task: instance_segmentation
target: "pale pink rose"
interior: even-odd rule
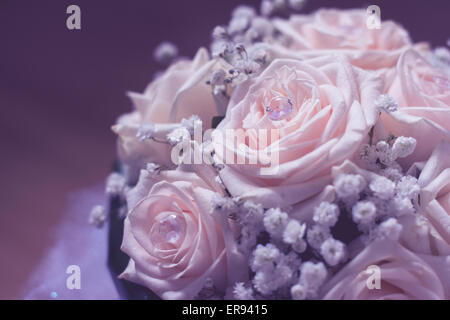
[[[419,253],[442,256],[450,255],[450,142],[441,142],[436,148],[430,158],[423,166],[418,181],[421,188],[419,208],[419,217],[404,217],[402,223],[407,231],[403,233],[402,241],[413,251]]]
[[[328,300],[370,300],[374,299],[397,300],[422,299],[429,300],[450,298],[448,294],[448,274],[450,267],[446,260],[442,259],[429,261],[426,257],[417,255],[403,247],[397,241],[381,240],[373,242],[358,254],[321,288],[322,298]],[[373,287],[376,283],[374,279],[374,270],[372,266],[378,266],[380,273],[380,288]]]
[[[305,58],[309,58],[336,52],[347,54],[353,65],[366,69],[375,70],[394,67],[401,52],[412,46],[412,44],[407,31],[393,21],[381,21],[381,29],[369,29],[366,23],[368,16],[365,10],[355,9],[348,10],[326,9],[321,9],[312,14],[304,15],[292,15],[289,20],[275,19],[274,23],[276,28],[283,34],[292,40],[289,46],[279,46],[275,45],[272,49],[275,56]],[[418,47],[425,48],[426,44],[419,44]]]
[[[415,50],[407,50],[400,57],[396,68],[388,72],[386,78],[386,92],[398,102],[398,111],[382,115],[381,119],[385,132],[381,135],[393,134],[397,136],[403,136],[414,137],[417,141],[417,147],[413,154],[399,161],[406,169],[414,162],[427,160],[435,147],[442,139],[450,140],[450,80],[440,71],[432,66]]]
[[[248,277],[248,269],[246,261],[237,248],[235,239],[238,232],[229,219],[211,210],[212,199],[216,192],[223,195],[223,189],[214,179],[215,175],[212,169],[199,165],[187,170],[162,171],[158,176],[142,170],[138,185],[127,195],[127,201],[130,211],[125,221],[122,249],[130,258],[129,264],[121,277],[145,286],[164,299],[193,299],[203,287],[207,279],[211,278],[216,288],[224,292],[230,286],[239,281],[246,281]]]
[[[212,70],[224,68],[224,63],[219,59],[210,60],[206,49],[201,48],[192,60],[182,60],[174,64],[147,87],[143,94],[135,93],[128,93],[136,110],[119,118],[112,130],[118,134],[118,148],[119,156],[122,162],[136,169],[143,168],[147,162],[157,162],[168,167],[172,165],[170,155],[170,145],[155,142],[151,140],[140,141],[136,136],[141,124],[155,123],[159,130],[158,134],[160,139],[165,137],[174,124],[193,115],[198,115],[203,122],[203,128],[210,128],[212,117],[217,114],[211,87],[206,82]]]
[[[369,130],[377,121],[377,111],[374,106],[374,101],[383,88],[382,80],[373,74],[351,66],[343,57],[335,55],[303,61],[284,59],[275,59],[261,75],[237,87],[232,95],[225,119],[221,122],[213,136],[217,159],[226,164],[219,174],[231,194],[246,199],[252,199],[267,207],[286,207],[305,200],[322,192],[321,199],[333,198],[333,191],[323,188],[332,181],[330,176],[331,168],[354,156],[359,150],[363,141],[367,139]],[[227,133],[230,129],[235,131],[242,130],[248,137],[238,145],[228,138]],[[245,157],[245,164],[226,163],[228,153],[240,158]],[[271,137],[269,130],[268,146],[264,148],[264,129],[275,131],[279,137]],[[274,162],[269,166],[260,161],[267,156],[267,150],[271,150]],[[312,206],[316,201],[308,202]]]

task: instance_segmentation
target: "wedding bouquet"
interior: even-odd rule
[[[278,1],[264,0],[259,14],[252,8],[243,5],[234,10],[229,25],[214,28],[210,49],[200,48],[193,59],[177,58],[177,47],[166,42],[156,49],[155,58],[172,63],[164,72],[158,74],[143,93],[128,93],[136,110],[119,118],[112,129],[118,136],[118,152],[123,170],[107,179],[107,193],[124,199],[124,231],[122,249],[129,257],[129,264],[119,277],[143,285],[163,299],[450,299],[450,52],[445,46],[431,50],[427,43],[413,43],[406,30],[391,20],[370,26],[366,10],[321,9],[311,14],[286,14],[286,8],[299,9],[304,1]],[[96,210],[92,221],[104,221]]]

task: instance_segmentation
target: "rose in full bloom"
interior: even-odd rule
[[[398,242],[389,240],[374,241],[358,254],[323,286],[321,290],[323,299],[364,300],[380,299],[393,300],[418,299],[444,299],[449,298],[448,277],[449,266],[443,259],[429,263],[426,258],[417,255],[401,246]],[[380,288],[373,287],[376,283],[374,279],[374,266],[379,267]]]
[[[395,69],[386,73],[386,93],[395,99],[398,104],[398,111],[382,115],[381,119],[385,130],[383,135],[392,134],[396,136],[403,136],[414,137],[417,141],[417,146],[415,152],[400,162],[407,168],[414,162],[427,160],[438,143],[443,139],[450,140],[450,81],[444,73],[431,65],[415,50],[407,50],[401,56]]]
[[[164,299],[193,299],[203,287],[207,279],[211,279],[218,290],[224,291],[230,286],[239,281],[246,281],[248,276],[248,266],[241,253],[237,250],[235,238],[237,231],[228,218],[214,213],[211,206],[213,197],[216,193],[223,194],[223,188],[214,180],[215,174],[203,166],[195,166],[193,170],[179,169],[171,171],[162,171],[158,176],[142,170],[138,185],[127,195],[127,201],[130,211],[125,221],[122,249],[130,258],[129,264],[121,277],[145,286]]]
[[[427,162],[423,165],[419,165],[422,169],[418,181],[421,188],[419,207],[420,216],[416,217],[405,217],[402,222],[408,231],[403,233],[403,240],[412,251],[425,254],[443,256],[450,255],[450,142],[440,142]]]
[[[175,122],[179,122],[184,118],[186,119],[195,114],[203,121],[203,128],[209,128],[213,117],[217,113],[210,86],[205,83],[212,70],[223,68],[224,63],[217,59],[210,60],[206,49],[201,48],[192,60],[182,60],[172,65],[160,76],[148,86],[143,94],[129,93],[135,107],[136,111],[120,117],[112,130],[118,134],[118,150],[121,161],[134,169],[138,174],[138,169],[144,167],[146,162],[155,162],[171,167],[170,149],[169,145],[151,140],[140,141],[136,136],[141,125],[151,123],[156,125],[156,138],[163,140],[173,127]]]
[[[373,103],[383,88],[383,81],[374,74],[354,67],[343,57],[335,55],[303,61],[287,59],[275,59],[261,75],[238,86],[232,95],[226,116],[214,133],[213,139],[217,160],[225,164],[219,175],[231,194],[246,199],[251,199],[267,207],[286,207],[307,199],[321,192],[331,180],[330,173],[332,167],[354,156],[368,137],[368,133],[377,120],[378,113]],[[235,158],[245,159],[245,164],[227,161],[230,154]],[[260,160],[270,154],[273,161],[269,167]],[[244,137],[240,143],[234,143],[235,137],[227,131]]]
[[[410,48],[412,44],[407,31],[393,21],[382,21],[380,29],[369,29],[366,23],[369,16],[365,10],[354,9],[348,10],[322,9],[312,14],[306,15],[292,15],[289,20],[279,19],[274,20],[275,27],[283,34],[289,37],[293,42],[288,46],[276,46],[272,47],[275,56],[306,58],[314,57],[335,52],[347,54],[350,58],[353,65],[366,69],[375,70],[394,67],[400,55],[405,49]],[[425,49],[426,45],[418,44],[421,49]]]

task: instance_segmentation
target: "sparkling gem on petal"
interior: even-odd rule
[[[182,235],[183,231],[183,226],[178,216],[173,214],[167,216],[158,222],[152,227],[151,234],[152,239],[158,238],[163,240],[164,242],[173,244],[177,243],[180,239]]]
[[[268,115],[269,118],[273,121],[277,121],[285,119],[292,111],[293,109],[293,105],[290,99],[285,97],[276,97],[271,100],[270,104],[266,107],[266,111]]]

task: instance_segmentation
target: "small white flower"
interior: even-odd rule
[[[284,286],[291,281],[294,273],[288,266],[281,264],[277,265],[275,269],[266,269],[258,270],[253,280],[253,284],[257,291],[265,295],[268,295],[272,293],[276,290]]]
[[[446,64],[450,64],[450,52],[447,48],[443,47],[438,47],[433,50],[434,57],[435,57],[441,62]]]
[[[287,266],[292,270],[298,270],[301,264],[301,258],[295,252],[291,251],[289,251],[289,253],[283,255],[279,262],[278,261],[278,265],[283,265]]]
[[[253,279],[253,284],[256,290],[260,292],[261,294],[265,295],[269,295],[274,291],[277,289],[277,283],[275,278],[274,275],[267,272],[262,271],[258,271]]]
[[[213,41],[211,45],[211,53],[213,57],[225,56],[225,55],[230,53],[231,51],[232,53],[232,47],[229,41],[223,40],[216,40],[218,41]]]
[[[232,35],[240,33],[244,31],[248,28],[250,21],[248,17],[243,16],[239,16],[231,19],[227,30],[230,35]]]
[[[239,5],[233,10],[232,15],[233,18],[238,17],[245,17],[249,19],[250,19],[256,16],[256,11],[253,7],[245,5]]]
[[[126,217],[128,212],[127,206],[122,206],[118,209],[118,213],[117,216],[122,219]]]
[[[248,74],[256,74],[261,69],[261,65],[253,60],[249,59],[239,59],[234,63],[234,67],[239,70],[243,72],[241,73]]]
[[[286,4],[285,1],[286,0],[272,0],[273,3],[276,10],[280,10],[285,9]]]
[[[325,266],[322,262],[315,263],[308,261],[302,264],[300,268],[300,283],[301,283],[309,288],[317,289],[322,285],[325,280],[327,276],[327,270]]]
[[[274,12],[275,8],[275,7],[274,3],[270,0],[263,0],[261,3],[260,11],[262,16],[269,16]]]
[[[382,112],[390,113],[398,110],[398,105],[394,98],[387,94],[381,94],[375,101],[375,105],[381,113]]]
[[[296,285],[292,286],[290,291],[292,299],[295,300],[305,300],[307,295],[307,289],[304,285],[300,284],[294,284]]]
[[[239,251],[246,254],[246,256],[257,243],[257,237],[258,233],[253,226],[244,225],[241,229],[240,236],[238,244]]]
[[[192,115],[187,119],[183,118],[181,121],[181,125],[188,130],[191,135],[195,134],[194,133],[195,128],[202,128],[202,122],[198,115]]]
[[[256,224],[261,223],[264,217],[264,210],[261,204],[257,204],[249,200],[247,200],[242,204],[239,216],[241,220],[245,223],[250,224]]]
[[[414,152],[416,145],[416,139],[415,139],[411,137],[405,137],[401,136],[403,137],[398,137],[395,141],[393,145],[392,150],[393,153],[396,158],[402,158],[406,157],[410,155]]]
[[[151,175],[156,175],[160,172],[161,168],[159,164],[151,162],[146,164],[146,169]]]
[[[155,128],[154,124],[150,123],[148,123],[140,126],[137,132],[136,136],[140,141],[144,141],[144,140],[153,138],[153,137],[155,133]]]
[[[380,224],[377,230],[377,234],[379,239],[388,239],[396,241],[398,241],[401,235],[402,230],[403,228],[401,224],[394,218],[389,218],[389,219],[385,221]]]
[[[264,217],[263,221],[265,229],[272,237],[277,238],[281,238],[284,230],[288,222],[288,217],[287,213],[283,212],[278,208],[272,208],[267,210]]]
[[[402,172],[399,169],[391,167],[388,167],[379,171],[380,175],[384,176],[392,181],[396,182],[400,180],[403,176]]]
[[[335,179],[333,183],[336,189],[337,195],[341,198],[345,198],[358,196],[361,191],[363,191],[367,184],[367,183],[363,176],[356,174],[341,174]]]
[[[365,225],[369,224],[373,222],[376,216],[376,206],[370,201],[360,201],[354,205],[352,209],[352,217],[354,222],[358,224],[362,224]]]
[[[250,287],[247,288],[243,282],[238,282],[237,284],[236,282],[233,288],[233,295],[236,300],[254,300],[253,291],[254,290]]]
[[[392,199],[385,200],[380,198],[376,196],[367,196],[364,201],[368,201],[372,203],[376,206],[376,215],[377,217],[384,216],[391,216],[393,207],[392,209],[391,201]],[[366,225],[362,224],[360,226],[368,226],[370,225]]]
[[[173,130],[167,135],[167,139],[170,145],[174,146],[178,144],[183,141],[188,140],[191,138],[191,135],[188,129],[184,127],[180,127]]]
[[[331,266],[334,266],[344,261],[346,253],[345,250],[345,246],[342,242],[337,240],[330,237],[331,238],[329,238],[323,242],[320,248],[320,252],[326,263]]]
[[[299,253],[303,253],[306,249],[307,248],[307,244],[305,240],[303,239],[299,239],[294,243],[292,244],[292,248],[295,252]]]
[[[105,222],[107,218],[107,215],[106,210],[103,206],[99,205],[93,207],[90,213],[89,219],[89,223],[99,228],[101,228]]]
[[[297,220],[291,219],[288,223],[283,233],[283,241],[288,244],[293,244],[299,241],[301,241],[305,233],[306,228],[306,224],[300,224]]]
[[[264,36],[268,36],[272,34],[274,30],[273,24],[266,18],[262,17],[257,17],[252,20],[251,28],[258,36],[259,37],[263,38]]]
[[[219,210],[228,215],[234,213],[238,210],[236,203],[234,202],[232,198],[226,197],[221,196],[219,193],[215,193],[212,198],[211,203],[212,209]]]
[[[420,187],[416,178],[412,176],[405,176],[400,179],[396,186],[396,190],[397,194],[403,197],[407,197],[409,199],[415,199],[418,195],[420,192]]]
[[[162,42],[162,43],[158,45],[154,51],[154,58],[157,62],[164,63],[168,63],[178,56],[178,48],[173,43],[167,42]]]
[[[228,39],[229,37],[229,35],[225,27],[221,26],[216,26],[213,30],[212,35],[213,39],[220,40]]]
[[[376,145],[376,150],[380,152],[386,152],[390,147],[388,143],[386,141],[383,140],[379,141]]]
[[[393,211],[395,214],[395,216],[399,217],[404,215],[413,214],[415,213],[415,209],[410,199],[406,197],[397,196],[392,199]]]
[[[313,220],[318,224],[325,225],[323,226],[329,227],[333,227],[336,223],[338,221],[339,213],[339,207],[335,204],[323,201],[318,207],[317,206],[314,210]]]
[[[219,185],[223,187],[224,190],[225,188],[225,187],[222,180],[218,174],[214,179]]]
[[[296,10],[301,10],[304,6],[306,2],[306,0],[288,0],[288,6],[293,9]]]
[[[221,69],[216,69],[211,72],[210,82],[212,86],[221,85],[223,85],[225,82],[226,74],[225,70]]]
[[[387,178],[382,176],[376,176],[371,182],[369,186],[370,190],[378,197],[385,200],[392,198],[394,195],[395,187],[395,183]]]
[[[363,146],[360,153],[360,158],[370,164],[375,164],[378,158],[377,149],[376,151],[376,146],[367,144]]]
[[[330,232],[329,228],[321,225],[314,225],[308,229],[307,232],[307,238],[308,244],[312,247],[316,249],[319,249],[323,242],[330,237]]]
[[[107,195],[114,196],[121,195],[126,185],[126,180],[124,176],[118,173],[111,173],[108,177],[106,181],[106,185],[105,192]]]
[[[214,85],[213,88],[213,95],[217,97],[221,97],[220,96],[224,97],[225,92],[226,94],[227,86],[225,85]]]
[[[248,48],[248,53],[249,59],[257,63],[261,66],[265,64],[266,64],[269,55],[267,50],[266,47],[256,44],[254,44]]]
[[[264,246],[259,243],[253,252],[250,264],[251,269],[255,272],[262,270],[273,270],[275,265],[281,258],[281,253],[278,248],[274,244],[269,243]]]
[[[279,264],[275,269],[274,278],[275,278],[275,282],[276,284],[274,285],[277,289],[283,286],[284,286],[292,280],[294,273],[292,269],[288,266],[283,264]]]

